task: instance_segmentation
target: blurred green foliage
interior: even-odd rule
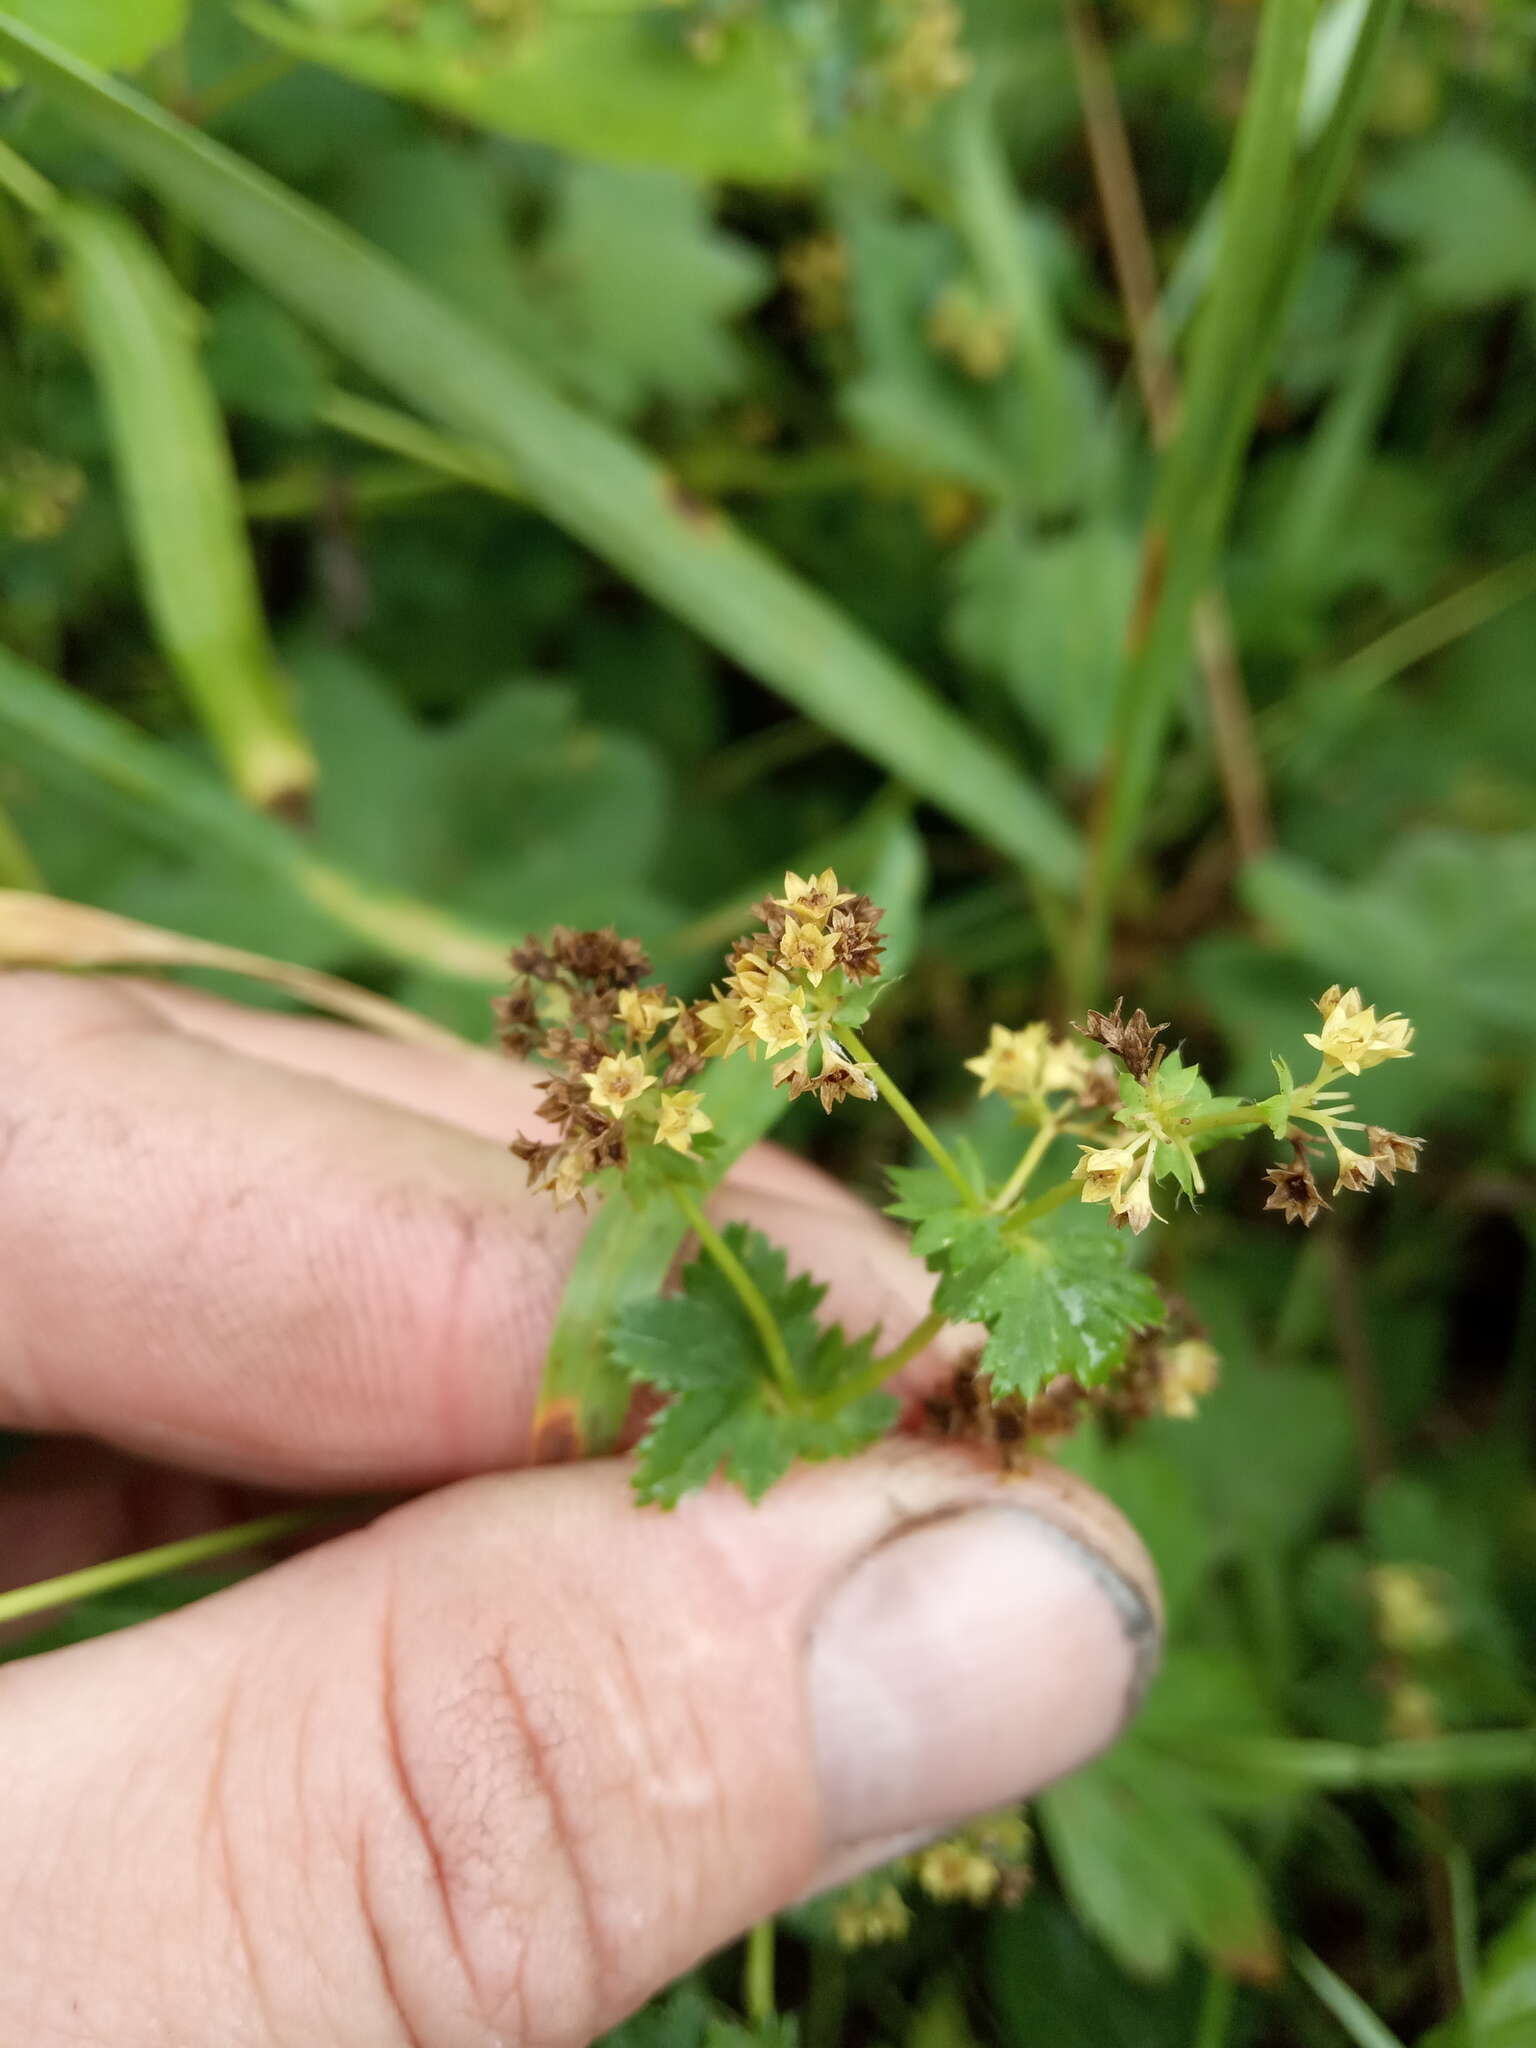
[[[532,925],[615,921],[645,938],[676,985],[693,987],[774,870],[835,854],[897,907],[908,966],[877,1023],[886,1062],[983,1153],[999,1131],[957,1082],[986,1027],[1124,993],[1168,1018],[1221,1088],[1267,1090],[1271,1049],[1295,1055],[1315,991],[1337,979],[1417,1021],[1416,1057],[1372,1075],[1371,1114],[1429,1139],[1423,1174],[1386,1201],[1344,1201],[1306,1237],[1259,1216],[1261,1152],[1217,1168],[1210,1198],[1158,1255],[1223,1354],[1225,1381],[1202,1415],[1064,1454],[1128,1507],[1163,1570],[1172,1646],[1141,1723],[1113,1756],[1040,1802],[1037,1883],[1021,1904],[986,1914],[924,1904],[905,1943],[844,1955],[824,1918],[801,1914],[781,1937],[779,1984],[803,2042],[1338,2046],[1350,2023],[1288,1959],[1303,1943],[1406,2044],[1506,2048],[1535,2039],[1531,1728],[1536,1617],[1536,689],[1536,207],[1530,7],[1503,0],[1408,12],[1367,83],[1327,224],[1285,293],[1269,248],[1221,240],[1238,110],[1255,105],[1259,12],[1233,3],[870,0],[584,6],[537,0],[11,0],[1,15],[135,81],[186,128],[154,129],[90,81],[51,84],[12,36],[0,175],[0,878],[350,975],[480,1038],[497,945]],[[1095,51],[1113,83],[1139,178],[1168,348],[1214,438],[1181,503],[1220,551],[1215,574],[1174,531],[1148,552],[1177,462],[1147,429],[1092,150],[1106,138]],[[81,201],[102,209],[174,372],[233,459],[197,471],[214,513],[180,522],[181,597],[135,507],[187,457],[132,417],[126,319],[92,323],[80,273]],[[1273,108],[1299,127],[1298,196],[1350,102],[1352,39],[1391,10],[1265,0],[1263,34],[1312,36]],[[397,263],[354,332],[307,229],[198,148],[201,135],[276,178]],[[1113,895],[1114,942],[1081,986],[1082,881],[1136,729],[1155,767]],[[1221,593],[1235,662],[1177,616],[1143,698],[1123,645],[1167,549]],[[655,2047],[743,2039],[729,1958],[623,2030]],[[272,733],[300,732],[319,768],[303,819],[254,816],[224,782]],[[189,604],[228,576],[257,689],[188,652]],[[797,1106],[784,1131],[872,1193],[885,1164],[858,1124]],[[138,1619],[158,1596],[136,1588],[64,1634]],[[1200,384],[1219,307],[1237,342]],[[237,610],[251,572],[264,600],[260,639]],[[1134,722],[1164,688],[1172,719]]]

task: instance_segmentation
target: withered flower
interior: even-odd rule
[[[1365,1192],[1373,1186],[1376,1178],[1377,1166],[1373,1158],[1356,1152],[1347,1146],[1335,1143],[1338,1174],[1334,1187],[1335,1196],[1341,1192]]]
[[[1281,1210],[1287,1223],[1298,1222],[1310,1227],[1319,1212],[1331,1206],[1321,1195],[1306,1158],[1298,1146],[1293,1164],[1268,1168],[1264,1176],[1273,1186],[1264,1206],[1266,1210]]]
[[[558,1149],[557,1143],[532,1139],[520,1134],[511,1141],[510,1151],[527,1165],[527,1183],[531,1188],[544,1180]]]
[[[1370,1145],[1370,1158],[1377,1170],[1390,1185],[1399,1171],[1414,1173],[1418,1171],[1418,1154],[1425,1141],[1421,1138],[1404,1136],[1375,1126],[1368,1126],[1365,1133]]]
[[[850,982],[856,984],[873,978],[879,974],[884,943],[881,927],[882,911],[865,895],[856,895],[831,910],[828,920],[828,930],[835,946],[837,962]]]
[[[1156,1045],[1157,1037],[1168,1028],[1167,1022],[1153,1025],[1139,1006],[1128,1020],[1122,1017],[1124,996],[1117,998],[1113,1012],[1108,1014],[1090,1009],[1085,1023],[1073,1027],[1083,1036],[1101,1044],[1111,1053],[1118,1056],[1135,1080],[1144,1081],[1160,1062],[1167,1049]]]
[[[534,991],[529,983],[525,980],[516,984],[507,995],[493,999],[492,1007],[500,1042],[509,1053],[517,1057],[526,1057],[538,1042],[540,1034],[540,1023]]]
[[[621,937],[613,926],[595,931],[577,931],[558,925],[550,934],[549,953],[557,968],[563,969],[571,979],[599,990],[638,986],[652,970],[649,958],[638,941]]]

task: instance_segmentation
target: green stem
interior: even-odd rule
[[[1206,1737],[1195,1751],[1170,1743],[1169,1750],[1191,1764],[1224,1772],[1249,1773],[1269,1782],[1332,1792],[1418,1785],[1487,1784],[1536,1779],[1536,1729],[1518,1728],[1469,1731],[1419,1740],[1399,1740],[1368,1748],[1322,1739],[1256,1736]]]
[[[946,1326],[948,1318],[941,1312],[933,1309],[890,1351],[874,1359],[862,1374],[839,1385],[816,1403],[816,1412],[823,1415],[834,1414],[871,1394],[881,1391],[889,1379],[925,1350]]]
[[[1213,1965],[1209,1966],[1192,2048],[1223,2048],[1227,2038],[1237,1981],[1224,1970]]]
[[[989,1206],[993,1214],[1009,1210],[1024,1189],[1050,1144],[1060,1132],[1064,1113],[1060,1112],[1046,1117],[1011,1174]]]
[[[966,1179],[954,1159],[910,1101],[870,1053],[858,1035],[849,1027],[839,1022],[834,1033],[853,1053],[875,1082],[893,1110],[922,1148],[956,1189],[967,1207],[974,1209],[979,1207],[977,1192]]]
[[[673,1182],[671,1191],[700,1244],[733,1289],[758,1333],[772,1376],[789,1406],[798,1406],[800,1392],[782,1333],[764,1296],[740,1260],[709,1221],[691,1191]]]
[[[58,1606],[299,1534],[356,1509],[356,1502],[345,1506],[329,1505],[287,1511],[167,1544],[0,1593],[0,1625]]]
[[[1192,608],[1214,573],[1244,448],[1252,427],[1278,327],[1265,321],[1295,190],[1294,167],[1299,102],[1314,0],[1266,0],[1244,113],[1237,132],[1223,209],[1221,253],[1194,338],[1181,422],[1162,463],[1143,546],[1142,582],[1130,628],[1113,722],[1109,771],[1098,805],[1072,983],[1074,1004],[1098,982],[1117,892],[1153,785],[1166,728],[1190,666]]]
[[[743,2004],[747,2020],[754,2026],[764,2025],[776,2017],[774,1973],[775,1955],[775,1920],[770,1917],[755,1924],[747,1934],[743,1973]]]
[[[44,891],[46,883],[27,845],[7,812],[0,807],[0,886],[32,891]]]
[[[0,189],[4,189],[29,212],[38,215],[47,215],[57,203],[59,195],[49,181],[7,145],[0,143]]]
[[[1012,1212],[1009,1220],[1010,1228],[1030,1224],[1048,1215],[1081,1195],[1081,1183],[1068,1179],[1057,1184],[1031,1202]]]

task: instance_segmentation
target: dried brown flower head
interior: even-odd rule
[[[1320,1211],[1331,1206],[1322,1196],[1304,1154],[1298,1147],[1293,1164],[1267,1168],[1264,1177],[1273,1185],[1264,1209],[1282,1211],[1287,1223],[1298,1222],[1310,1227]]]
[[[1377,1170],[1389,1184],[1394,1183],[1397,1171],[1416,1173],[1418,1169],[1418,1154],[1425,1143],[1422,1138],[1404,1136],[1375,1126],[1367,1126],[1366,1136],[1370,1146],[1370,1157]]]
[[[1134,1079],[1144,1081],[1160,1062],[1167,1048],[1156,1046],[1157,1037],[1168,1028],[1167,1022],[1153,1025],[1139,1006],[1128,1020],[1122,1017],[1124,996],[1117,998],[1113,1012],[1108,1014],[1090,1009],[1085,1023],[1073,1027],[1083,1036],[1101,1044],[1111,1053],[1119,1057]]]

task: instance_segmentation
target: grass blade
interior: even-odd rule
[[[198,968],[230,973],[275,987],[316,1009],[396,1040],[459,1049],[463,1042],[454,1033],[373,992],[329,974],[172,931],[91,906],[20,889],[0,890],[0,968],[21,966],[97,970],[105,968]]]
[[[1077,835],[1052,803],[1010,763],[840,611],[711,509],[699,506],[639,447],[559,398],[511,352],[461,317],[384,256],[265,175],[143,99],[0,14],[0,52],[64,107],[83,132],[146,182],[231,258],[408,404],[511,463],[533,502],[642,589],[809,715],[1049,884],[1070,886],[1080,865]]]
[[[1354,1991],[1310,1950],[1299,1946],[1291,1952],[1295,1970],[1357,2048],[1403,2048],[1403,2044]]]
[[[302,842],[273,818],[248,808],[197,765],[0,647],[0,741],[8,758],[48,780],[66,782],[90,802],[177,850],[205,841],[278,881],[382,957],[488,987],[505,979],[505,941],[413,898],[383,888],[310,854]]]
[[[142,230],[120,212],[69,203],[49,210],[48,229],[62,247],[85,344],[105,402],[113,452],[143,596],[161,647],[242,796],[264,809],[301,811],[317,766],[296,718],[268,638],[224,424],[197,357],[187,304]]]
[[[1193,340],[1182,419],[1163,460],[1143,545],[1142,584],[1131,624],[1116,709],[1108,776],[1101,794],[1073,977],[1074,1000],[1082,1001],[1097,985],[1117,885],[1132,851],[1174,705],[1189,672],[1192,610],[1216,567],[1242,453],[1249,436],[1276,334],[1274,280],[1285,261],[1288,212],[1294,205],[1299,110],[1315,0],[1266,0],[1253,72],[1228,174],[1216,268]]]

